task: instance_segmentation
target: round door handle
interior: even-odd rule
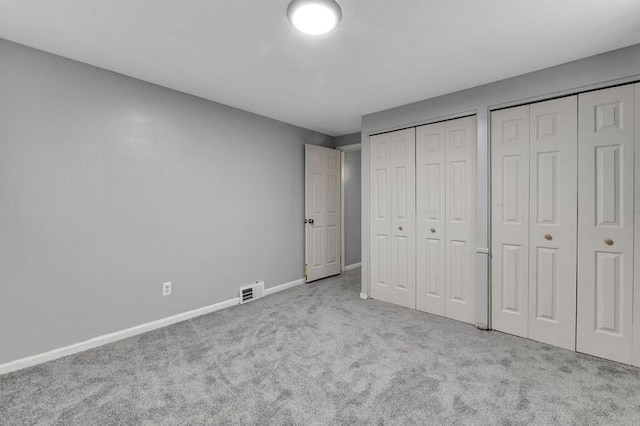
[[[434,228],[432,228],[430,229],[431,233],[435,233],[436,231],[436,229]]]
[[[553,240],[553,236],[550,234],[546,234],[544,237],[545,239],[549,241]]]
[[[309,219],[308,222],[310,224],[314,224],[314,220],[313,219]]]
[[[604,240],[605,244],[609,246],[610,246],[614,245],[614,241],[612,239],[608,238]]]
[[[401,231],[404,229],[402,228],[404,227],[400,226],[397,228]]]

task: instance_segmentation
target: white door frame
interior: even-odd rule
[[[361,150],[362,146],[361,142],[356,144],[352,144],[340,146],[335,147],[335,149],[341,151],[341,198],[342,196],[341,205],[341,225],[342,223],[341,232],[341,271],[344,272],[345,270],[345,259],[346,255],[345,250],[345,236],[346,232],[345,221],[345,188],[344,169],[345,154],[346,152],[357,151]]]
[[[634,237],[634,275],[634,316],[633,321],[634,334],[633,339],[634,345],[632,359],[635,366],[640,368],[640,283],[640,253],[640,83],[636,83],[635,86],[635,150],[635,185],[634,192],[635,196]]]

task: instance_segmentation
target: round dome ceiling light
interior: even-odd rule
[[[294,28],[303,33],[311,35],[321,35],[329,32],[337,26],[341,19],[342,12],[340,6],[336,0],[292,0],[287,9],[287,15],[290,22]]]

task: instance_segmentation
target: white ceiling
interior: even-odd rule
[[[640,0],[342,0],[343,18],[338,30],[319,38],[300,35],[286,21],[286,0],[0,0],[0,37],[296,125],[336,136],[359,131],[362,115],[540,69],[640,42]]]

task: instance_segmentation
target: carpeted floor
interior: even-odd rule
[[[256,301],[45,364],[0,377],[0,424],[112,425],[289,424],[515,425],[519,424],[640,425],[640,369],[606,361],[495,332],[484,332],[465,324],[376,301],[359,299],[359,269],[333,278],[298,287]]]

